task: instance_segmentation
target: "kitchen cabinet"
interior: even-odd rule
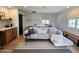
[[[15,39],[17,35],[17,28],[13,28],[12,30],[12,34],[13,38],[11,39]]]
[[[6,29],[4,36],[5,34],[6,43],[5,41],[6,44],[10,41],[12,40],[12,29],[8,29],[7,31]]]
[[[6,45],[11,42],[11,41],[17,37],[17,27],[13,27],[13,28],[4,29],[3,31],[0,31],[0,46],[2,46],[2,48],[6,46],[4,45]]]

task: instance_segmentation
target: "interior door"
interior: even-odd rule
[[[23,33],[23,15],[21,14],[19,14],[19,35],[22,35]]]

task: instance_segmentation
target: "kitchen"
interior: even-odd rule
[[[17,29],[18,31],[18,9],[14,8],[4,7],[0,7],[0,48],[5,48],[6,45],[18,36],[18,34],[16,33],[18,33]]]

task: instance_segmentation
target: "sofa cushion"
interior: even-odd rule
[[[49,32],[48,27],[43,27],[43,31],[44,30],[48,33]]]
[[[38,34],[39,38],[40,39],[49,39],[49,35],[44,33],[40,33]]]
[[[30,37],[32,39],[38,39],[38,34],[31,34]]]
[[[73,42],[67,38],[62,35],[60,35],[52,34],[51,41],[55,46],[72,46],[73,44]]]
[[[41,29],[36,31],[39,33],[47,33],[46,29]]]
[[[52,34],[51,37],[51,41],[54,40],[56,42],[63,42],[63,35]]]
[[[49,30],[51,34],[56,34],[57,30],[55,27],[50,27]]]
[[[26,38],[30,39],[49,39],[49,35],[44,33],[40,33],[36,34],[32,34]]]

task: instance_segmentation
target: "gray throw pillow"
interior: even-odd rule
[[[33,29],[29,29],[29,34],[35,34],[34,29],[33,27]]]

